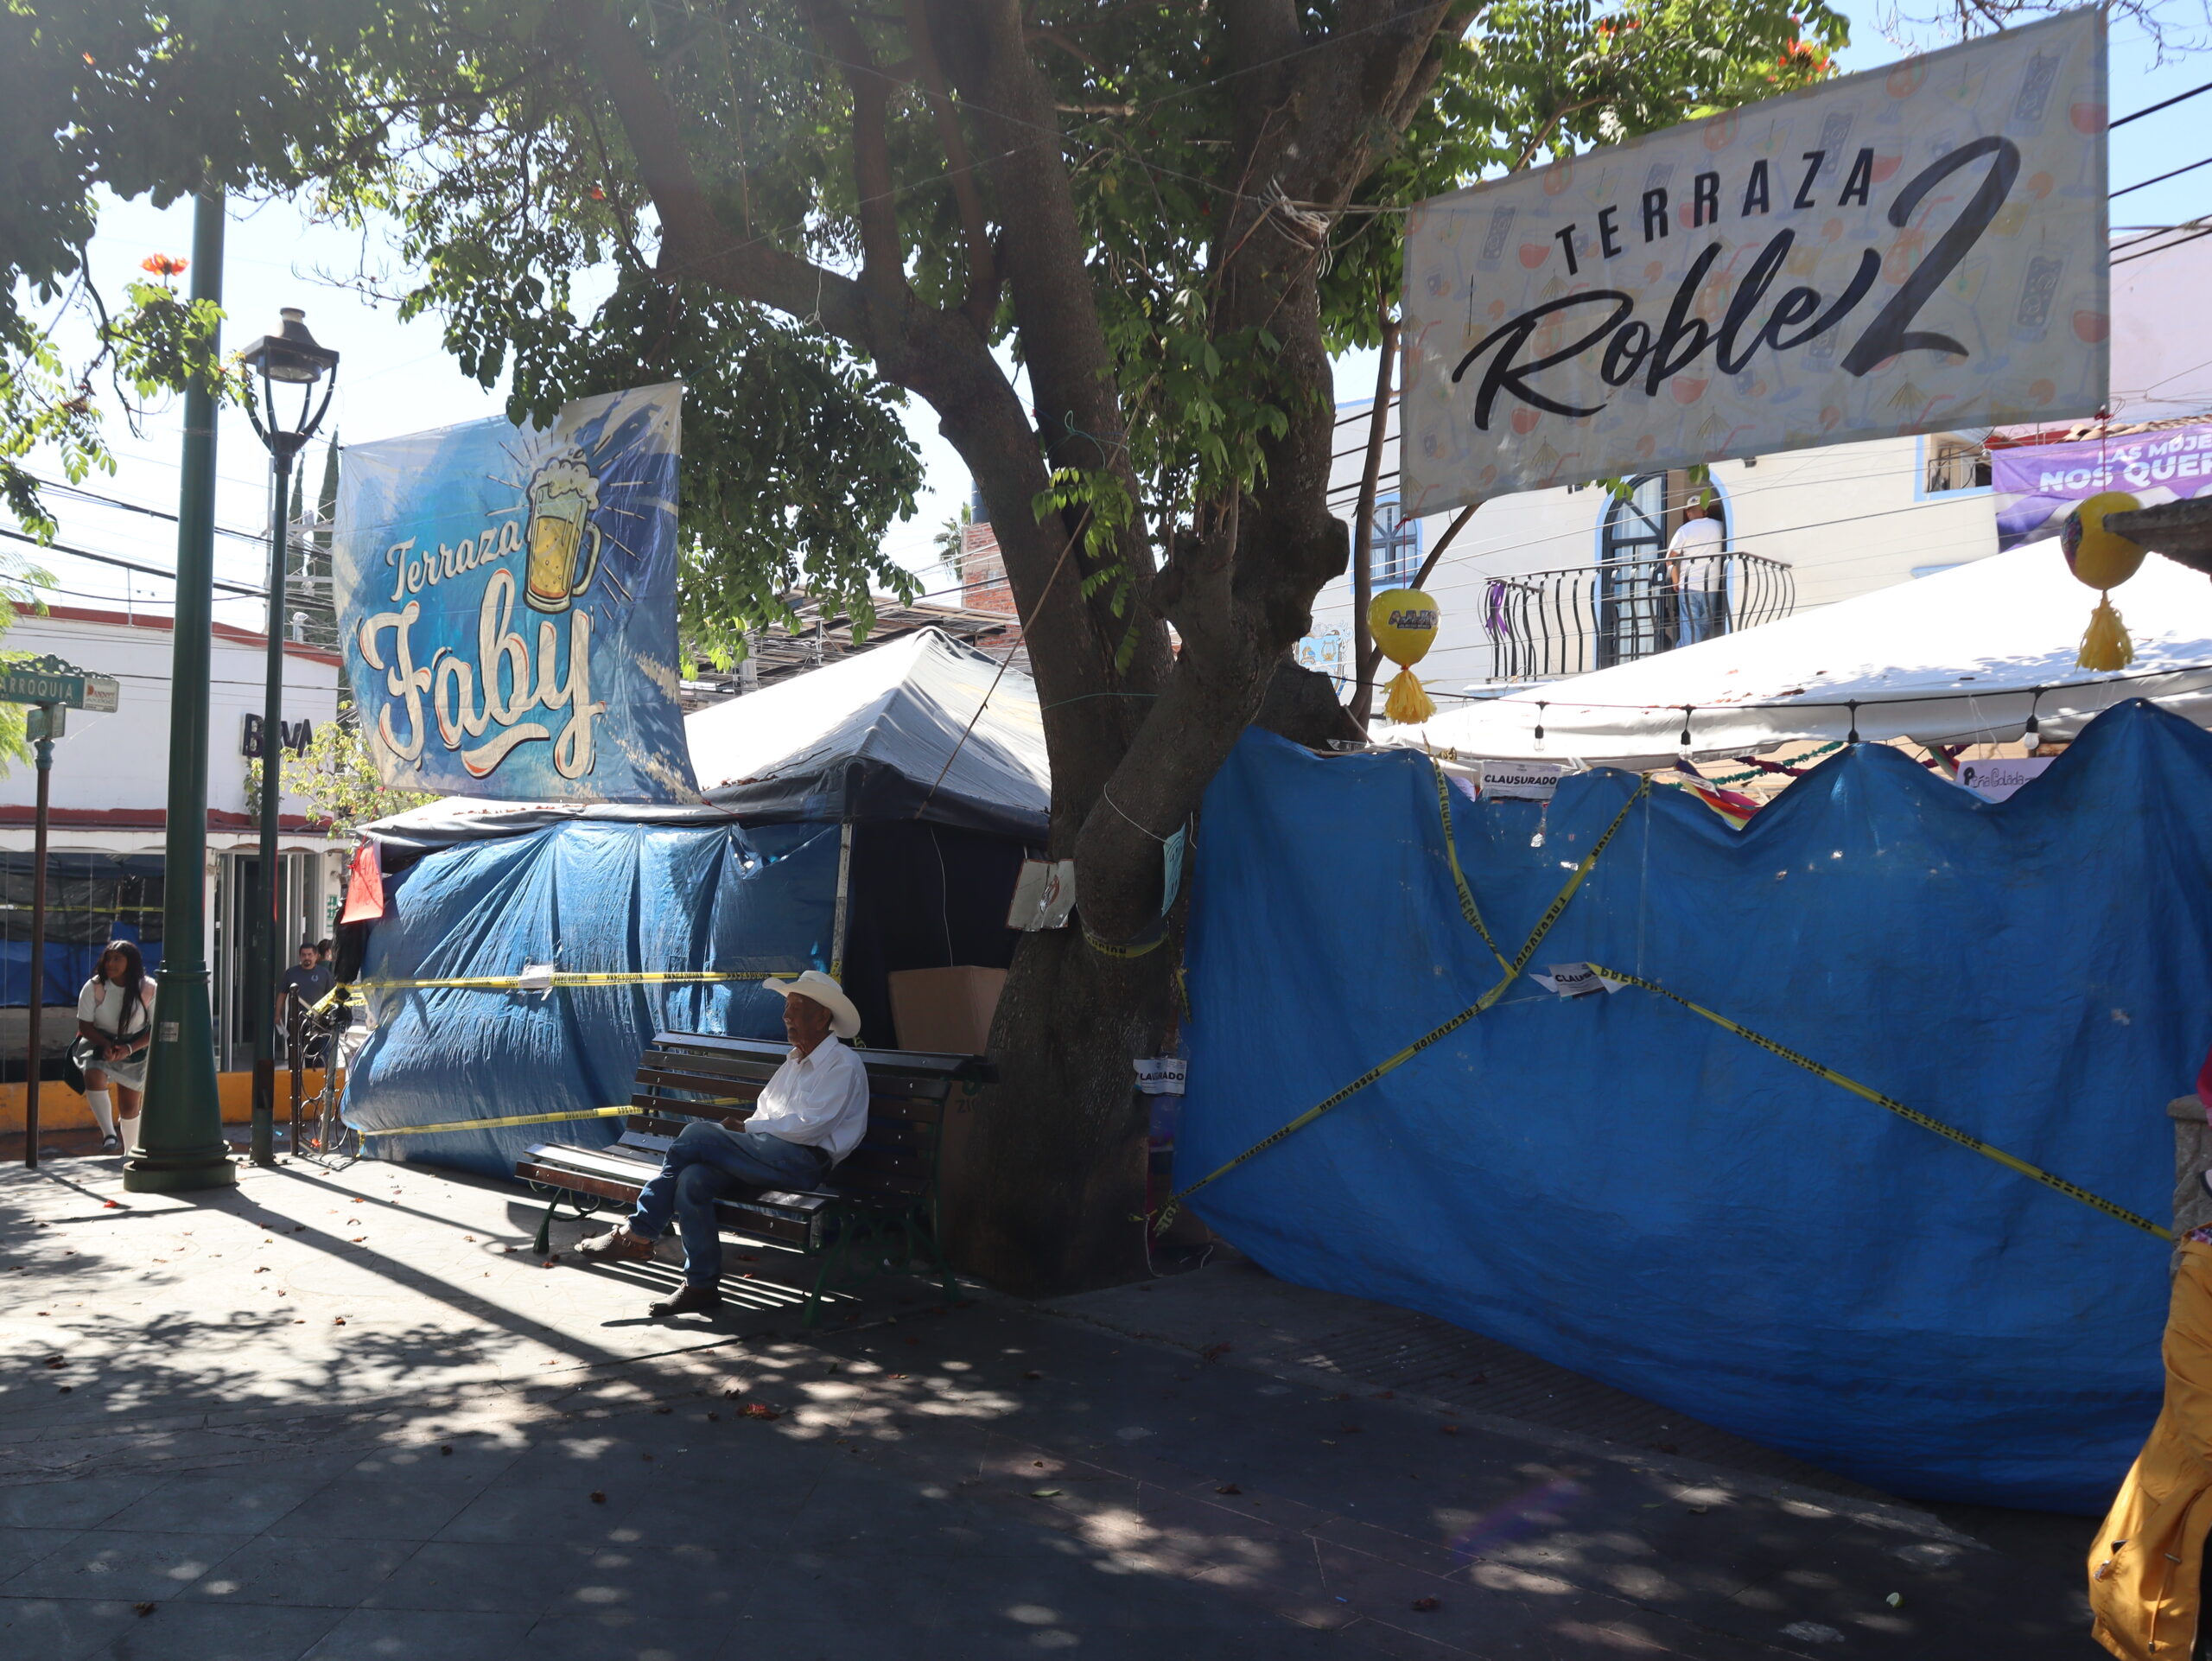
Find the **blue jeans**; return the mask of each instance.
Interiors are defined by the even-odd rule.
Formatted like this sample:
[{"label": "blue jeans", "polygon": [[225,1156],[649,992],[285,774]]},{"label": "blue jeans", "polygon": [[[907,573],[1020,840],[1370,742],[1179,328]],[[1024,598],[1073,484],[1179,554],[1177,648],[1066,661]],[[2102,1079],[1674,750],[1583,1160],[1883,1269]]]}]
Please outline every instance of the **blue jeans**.
[{"label": "blue jeans", "polygon": [[1677,645],[1685,646],[1719,637],[1721,620],[1718,603],[1722,596],[1713,592],[1691,590],[1681,592],[1678,596],[1679,626]]},{"label": "blue jeans", "polygon": [[828,1157],[817,1147],[793,1143],[764,1132],[734,1131],[707,1122],[693,1122],[683,1130],[665,1154],[661,1169],[642,1189],[629,1225],[633,1232],[656,1241],[666,1230],[673,1212],[686,1253],[685,1279],[690,1284],[712,1287],[719,1282],[721,1254],[715,1202],[732,1187],[776,1188],[804,1192],[817,1187],[829,1168]]}]

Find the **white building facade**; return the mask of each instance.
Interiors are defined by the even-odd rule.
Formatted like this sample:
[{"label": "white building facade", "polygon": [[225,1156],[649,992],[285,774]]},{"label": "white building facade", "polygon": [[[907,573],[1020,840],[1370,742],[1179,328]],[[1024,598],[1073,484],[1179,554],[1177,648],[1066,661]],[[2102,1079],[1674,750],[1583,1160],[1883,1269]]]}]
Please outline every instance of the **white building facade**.
[{"label": "white building facade", "polygon": [[[1535,681],[1611,666],[1700,638],[1832,603],[1995,553],[1994,510],[1979,434],[1862,442],[1722,463],[1710,471],[1726,550],[1693,569],[1669,566],[1663,554],[1699,487],[1681,472],[1641,474],[1624,500],[1597,485],[1519,493],[1484,502],[1447,545],[1421,588],[1440,603],[1439,638],[1417,671],[1440,706]],[[1375,593],[1409,584],[1458,515],[1449,512],[1405,522],[1396,512],[1396,408],[1391,408],[1380,475],[1374,533],[1366,550]],[[1351,579],[1349,572],[1321,590],[1299,660],[1344,681],[1351,668]],[[1330,493],[1332,509],[1352,526],[1369,434],[1371,400],[1339,406]],[[1712,598],[1683,602],[1685,589]]]},{"label": "white building facade", "polygon": [[[164,893],[173,627],[170,618],[56,607],[40,615],[20,607],[0,650],[59,659],[120,682],[119,710],[110,715],[70,710],[51,770],[44,1047],[55,1051],[73,1032],[73,1022],[51,1007],[73,1001],[99,947],[111,938],[135,939],[158,975]],[[254,1029],[244,995],[251,902],[258,870],[258,828],[248,795],[248,747],[257,744],[267,646],[262,635],[217,623],[211,645],[207,865],[200,874],[216,1016],[219,1066],[231,1071],[250,1064]],[[0,780],[0,1054],[19,1077],[30,968],[29,927],[35,769],[16,761]],[[287,796],[279,804],[279,915],[286,947],[334,933],[346,848],[309,824],[307,802]],[[328,652],[286,644],[283,737],[296,748],[337,714],[340,659]]]}]

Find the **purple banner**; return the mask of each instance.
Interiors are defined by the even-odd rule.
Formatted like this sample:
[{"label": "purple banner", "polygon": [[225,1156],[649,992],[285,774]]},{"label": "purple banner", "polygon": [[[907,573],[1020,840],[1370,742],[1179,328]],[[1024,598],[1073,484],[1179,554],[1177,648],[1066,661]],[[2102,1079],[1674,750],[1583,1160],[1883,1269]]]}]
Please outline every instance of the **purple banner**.
[{"label": "purple banner", "polygon": [[2101,440],[1995,449],[1991,453],[1999,551],[2056,534],[2074,505],[2104,490],[2127,492],[2148,506],[2212,492],[2212,423],[2202,423]]}]

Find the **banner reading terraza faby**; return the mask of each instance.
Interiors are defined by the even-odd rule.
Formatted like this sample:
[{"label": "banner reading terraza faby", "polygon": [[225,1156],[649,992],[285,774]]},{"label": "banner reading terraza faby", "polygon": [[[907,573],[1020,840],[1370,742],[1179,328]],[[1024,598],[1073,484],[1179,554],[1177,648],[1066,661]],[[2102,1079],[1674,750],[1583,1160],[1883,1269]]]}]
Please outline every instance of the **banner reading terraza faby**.
[{"label": "banner reading terraza faby", "polygon": [[1405,264],[1402,495],[1408,518],[1506,493],[1875,436],[2094,414],[2107,395],[2106,50],[2101,14],[2085,9],[1425,202],[1408,219]]},{"label": "banner reading terraza faby", "polygon": [[369,745],[385,783],[413,789],[524,800],[696,801],[677,696],[676,531],[681,387],[672,384],[578,400],[564,406],[550,429],[522,429],[497,418],[346,449],[333,550],[346,659]]}]

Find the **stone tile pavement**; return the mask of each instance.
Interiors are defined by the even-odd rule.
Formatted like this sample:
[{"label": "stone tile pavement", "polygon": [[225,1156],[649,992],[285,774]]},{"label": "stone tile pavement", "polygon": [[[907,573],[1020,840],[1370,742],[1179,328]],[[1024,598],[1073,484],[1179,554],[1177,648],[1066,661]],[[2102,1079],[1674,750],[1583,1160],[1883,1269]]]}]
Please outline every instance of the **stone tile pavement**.
[{"label": "stone tile pavement", "polygon": [[238,1191],[182,1200],[122,1193],[115,1161],[72,1157],[0,1175],[0,1657],[316,1660],[842,1661],[862,1657],[1361,1657],[1696,1658],[2090,1656],[2077,1580],[2083,1520],[1914,1510],[1638,1404],[1595,1397],[1534,1423],[1440,1394],[1457,1341],[1385,1311],[1279,1285],[1238,1264],[1041,1307],[984,1297],[942,1311],[928,1282],[886,1278],[812,1333],[798,1326],[799,1264],[767,1247],[733,1260],[722,1317],[656,1324],[642,1306],[676,1279],[671,1264],[548,1268],[528,1247],[537,1211],[516,1190],[397,1165],[246,1171]]}]

